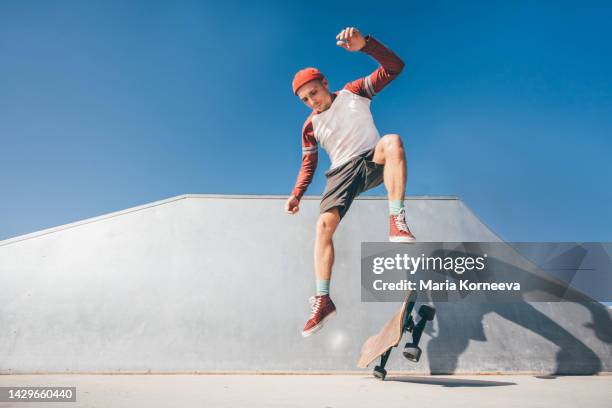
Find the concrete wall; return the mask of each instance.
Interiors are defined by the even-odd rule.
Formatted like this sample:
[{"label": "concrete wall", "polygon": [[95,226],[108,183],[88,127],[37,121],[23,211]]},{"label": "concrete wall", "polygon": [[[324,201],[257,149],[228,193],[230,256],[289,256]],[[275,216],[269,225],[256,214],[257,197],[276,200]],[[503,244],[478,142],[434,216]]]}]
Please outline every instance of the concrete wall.
[{"label": "concrete wall", "polygon": [[[339,314],[318,334],[305,340],[299,334],[309,314],[308,298],[314,291],[312,250],[318,207],[317,199],[304,199],[299,216],[283,214],[284,197],[224,197],[188,195],[0,242],[0,373],[66,372],[293,371],[353,371],[362,342],[380,328],[399,306],[392,303],[360,303],[360,241],[386,241],[388,217],[386,199],[358,199],[338,230],[336,241],[336,265],[331,289]],[[501,305],[440,303],[435,323],[423,339],[424,356],[418,364],[409,363],[395,351],[388,364],[388,369],[425,372],[514,372],[518,371],[591,373],[612,370],[612,330],[610,310],[596,304],[543,303]],[[499,241],[498,237],[476,218],[460,200],[452,198],[418,197],[407,200],[409,224],[421,241]]]}]

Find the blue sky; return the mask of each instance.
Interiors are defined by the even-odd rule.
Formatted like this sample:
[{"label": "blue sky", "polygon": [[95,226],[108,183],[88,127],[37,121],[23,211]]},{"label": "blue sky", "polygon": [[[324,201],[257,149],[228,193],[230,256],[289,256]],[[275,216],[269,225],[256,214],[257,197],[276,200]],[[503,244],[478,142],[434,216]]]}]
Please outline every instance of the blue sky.
[{"label": "blue sky", "polygon": [[[408,195],[457,195],[503,238],[510,241],[610,241],[612,237],[610,153],[612,149],[612,9],[610,2],[501,2],[403,1],[374,6],[375,2],[160,2],[2,1],[0,9],[0,239],[11,237],[185,193],[254,194],[290,194],[300,163],[300,128],[309,111],[291,94],[290,81],[297,68],[315,65],[325,72],[334,89],[373,70],[377,64],[366,55],[346,52],[335,45],[335,34],[350,24],[376,36],[406,61],[402,75],[376,98],[372,107],[380,133],[399,133],[404,138],[409,166]],[[321,194],[325,181],[323,172],[330,163],[325,157],[307,194]],[[382,187],[371,193],[384,194]]]}]

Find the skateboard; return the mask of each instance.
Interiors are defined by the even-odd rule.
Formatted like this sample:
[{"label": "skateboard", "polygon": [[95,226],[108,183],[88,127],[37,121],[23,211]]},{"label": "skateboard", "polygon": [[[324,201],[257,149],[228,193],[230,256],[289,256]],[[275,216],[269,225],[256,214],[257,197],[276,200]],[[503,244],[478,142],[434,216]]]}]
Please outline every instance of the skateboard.
[{"label": "skateboard", "polygon": [[418,313],[420,320],[415,324],[412,314],[415,304],[416,296],[416,292],[409,290],[400,309],[384,326],[378,334],[367,339],[363,345],[358,360],[357,366],[361,368],[365,368],[380,356],[380,364],[376,366],[373,371],[373,375],[380,380],[384,380],[386,376],[387,372],[384,368],[392,349],[398,345],[404,333],[409,331],[412,335],[412,341],[405,344],[403,352],[404,357],[414,362],[418,362],[421,354],[421,350],[418,345],[427,321],[433,320],[435,313],[435,308],[423,304],[419,309]]}]

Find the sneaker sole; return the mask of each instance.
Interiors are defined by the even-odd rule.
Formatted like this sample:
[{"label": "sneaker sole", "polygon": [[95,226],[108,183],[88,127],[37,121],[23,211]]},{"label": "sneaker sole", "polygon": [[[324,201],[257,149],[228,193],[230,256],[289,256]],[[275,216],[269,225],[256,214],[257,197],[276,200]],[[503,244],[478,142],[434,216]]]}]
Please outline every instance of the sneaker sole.
[{"label": "sneaker sole", "polygon": [[303,337],[308,337],[313,334],[314,334],[319,331],[323,327],[326,322],[337,314],[337,313],[336,309],[334,311],[330,313],[324,318],[322,320],[320,323],[307,331],[303,331],[302,334]]},{"label": "sneaker sole", "polygon": [[414,243],[416,242],[416,238],[397,237],[389,237],[389,241],[391,242],[400,243]]}]

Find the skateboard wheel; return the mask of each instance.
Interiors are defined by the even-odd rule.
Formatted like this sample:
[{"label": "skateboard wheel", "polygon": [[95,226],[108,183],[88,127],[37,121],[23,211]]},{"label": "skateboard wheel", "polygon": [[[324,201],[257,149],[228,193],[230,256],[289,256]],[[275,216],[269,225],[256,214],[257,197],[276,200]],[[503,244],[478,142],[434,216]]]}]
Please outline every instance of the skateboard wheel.
[{"label": "skateboard wheel", "polygon": [[387,371],[383,368],[379,366],[375,366],[373,373],[374,376],[382,381],[384,381],[385,377],[386,377]]},{"label": "skateboard wheel", "polygon": [[407,359],[414,362],[418,362],[420,358],[421,353],[421,349],[417,346],[411,343],[407,343],[404,348],[403,352],[403,356]]},{"label": "skateboard wheel", "polygon": [[435,308],[432,307],[427,305],[422,305],[419,309],[418,314],[427,321],[429,321],[433,320],[436,312]]}]

